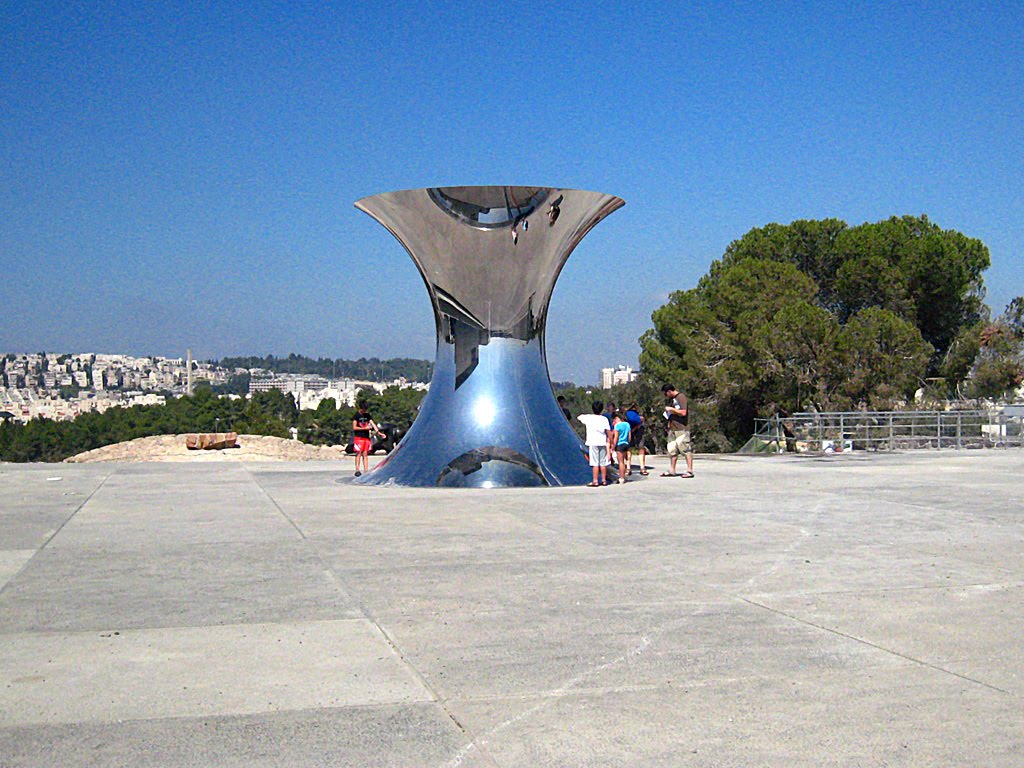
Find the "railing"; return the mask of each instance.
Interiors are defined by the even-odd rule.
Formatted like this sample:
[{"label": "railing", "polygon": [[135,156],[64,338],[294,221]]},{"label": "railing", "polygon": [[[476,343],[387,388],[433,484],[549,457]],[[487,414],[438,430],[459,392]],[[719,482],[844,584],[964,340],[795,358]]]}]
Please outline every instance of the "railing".
[{"label": "railing", "polygon": [[770,453],[793,452],[839,452],[853,450],[952,449],[1021,447],[1024,443],[1022,424],[1024,408],[1016,405],[994,410],[898,411],[806,412],[756,421],[756,433],[740,452]]}]

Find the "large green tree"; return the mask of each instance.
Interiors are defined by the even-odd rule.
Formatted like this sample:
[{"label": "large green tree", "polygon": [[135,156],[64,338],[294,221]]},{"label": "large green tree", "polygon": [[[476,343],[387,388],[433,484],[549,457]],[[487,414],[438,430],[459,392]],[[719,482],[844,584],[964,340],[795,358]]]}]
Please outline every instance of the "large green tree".
[{"label": "large green tree", "polygon": [[954,230],[944,230],[926,217],[903,216],[852,227],[839,220],[796,221],[788,225],[773,224],[752,230],[728,247],[721,261],[712,267],[710,275],[746,258],[790,263],[814,281],[817,290],[816,303],[845,323],[855,313],[872,306],[886,309],[914,324],[934,350],[928,369],[934,373],[959,330],[982,319],[985,310],[982,273],[991,264],[988,249],[981,241]]},{"label": "large green tree", "polygon": [[959,378],[951,386],[971,374],[977,343],[972,341],[984,316],[982,273],[989,263],[988,249],[978,240],[938,226],[924,217],[899,217],[854,227],[835,219],[774,224],[752,230],[730,245],[693,290],[676,291],[652,316],[653,326],[641,339],[641,366],[648,378],[679,384],[700,409],[715,411],[707,424],[717,424],[725,441],[737,446],[750,436],[754,418],[813,408],[889,407],[912,396],[917,387],[941,374]]}]

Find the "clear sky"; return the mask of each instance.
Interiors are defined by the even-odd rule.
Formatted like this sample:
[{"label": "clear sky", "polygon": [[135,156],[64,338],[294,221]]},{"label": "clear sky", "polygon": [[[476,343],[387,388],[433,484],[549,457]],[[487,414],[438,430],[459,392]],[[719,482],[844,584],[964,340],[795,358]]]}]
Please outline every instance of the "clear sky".
[{"label": "clear sky", "polygon": [[199,358],[253,353],[433,358],[433,324],[424,285],[400,244],[351,203],[362,196],[398,189],[440,185],[513,184],[584,188],[620,195],[628,204],[597,227],[572,255],[555,289],[547,330],[552,378],[594,383],[602,365],[637,364],[638,338],[671,290],[691,288],[732,240],[764,223],[836,216],[852,224],[915,213],[986,242],[994,263],[986,275],[989,305],[998,313],[1024,286],[1024,2],[536,3],[134,3],[4,2],[0,22],[0,351],[97,351],[180,356],[189,346]]}]

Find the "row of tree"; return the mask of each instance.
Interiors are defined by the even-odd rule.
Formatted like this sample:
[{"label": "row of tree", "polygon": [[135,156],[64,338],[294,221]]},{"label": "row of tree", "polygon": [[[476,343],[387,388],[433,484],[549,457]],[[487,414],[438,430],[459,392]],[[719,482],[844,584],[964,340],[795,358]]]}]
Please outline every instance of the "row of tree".
[{"label": "row of tree", "polygon": [[920,388],[934,398],[1002,396],[1024,381],[1024,300],[1017,298],[1000,317],[992,319],[985,303],[982,273],[989,265],[989,252],[981,241],[940,227],[923,217],[894,217],[882,222],[851,227],[839,220],[801,221],[755,229],[733,242],[693,289],[673,292],[668,302],[653,313],[653,328],[641,336],[641,367],[649,382],[672,381],[688,393],[706,429],[701,441],[725,448],[738,446],[751,435],[754,419],[780,412],[892,408],[912,400]]},{"label": "row of tree", "polygon": [[329,378],[344,378],[368,381],[390,381],[402,377],[408,381],[428,383],[432,378],[433,362],[421,359],[399,358],[380,359],[375,357],[352,360],[324,358],[312,358],[292,353],[285,357],[268,356],[228,357],[211,363],[227,369],[243,368],[248,369],[259,368],[277,373],[306,374],[320,375]]},{"label": "row of tree", "polygon": [[[351,438],[351,426],[356,410],[349,407],[338,408],[334,400],[324,400],[318,409],[299,411],[292,396],[277,390],[254,393],[251,399],[220,397],[208,386],[199,386],[193,396],[172,399],[163,405],[116,407],[103,412],[86,413],[69,422],[38,418],[23,424],[11,421],[0,423],[0,460],[21,462],[38,461],[59,461],[82,452],[115,443],[147,436],[196,432],[235,431],[240,433],[289,437],[294,426],[300,440],[316,444],[347,444]],[[405,429],[412,423],[424,393],[416,390],[390,387],[381,394],[364,392],[371,413],[378,422],[389,422]]]}]

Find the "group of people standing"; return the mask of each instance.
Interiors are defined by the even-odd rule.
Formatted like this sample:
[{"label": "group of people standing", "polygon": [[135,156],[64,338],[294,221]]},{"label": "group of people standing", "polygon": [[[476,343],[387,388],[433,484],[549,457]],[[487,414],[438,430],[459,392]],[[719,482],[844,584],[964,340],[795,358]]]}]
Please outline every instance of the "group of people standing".
[{"label": "group of people standing", "polygon": [[[623,484],[632,473],[632,455],[635,451],[639,459],[639,475],[647,476],[645,441],[646,423],[636,403],[618,411],[614,404],[597,401],[592,404],[592,413],[578,415],[578,419],[586,428],[585,442],[593,475],[590,487],[607,486],[607,469],[615,456],[619,475],[617,482]],[[694,477],[692,450],[686,397],[672,385],[666,384],[661,388],[666,400],[663,413],[667,435],[667,447],[671,468],[660,476],[690,478]],[[383,437],[384,433],[368,414],[366,402],[359,402],[352,424],[356,477],[368,471],[368,455],[372,447],[371,432]],[[565,398],[559,395],[558,402],[566,418],[571,420],[571,415],[565,405]],[[687,470],[677,474],[677,461],[681,454],[685,459]]]},{"label": "group of people standing", "polygon": [[[597,401],[592,404],[592,413],[578,415],[578,419],[586,428],[585,442],[588,449],[593,478],[590,487],[607,486],[607,470],[614,456],[617,460],[619,476],[617,482],[623,484],[632,473],[632,452],[637,451],[641,475],[647,475],[645,438],[646,422],[635,403],[622,410],[617,410],[614,404]],[[666,383],[661,389],[667,401],[663,413],[667,434],[667,446],[670,463],[669,471],[661,473],[662,477],[693,478],[692,440],[690,436],[686,396],[672,385]],[[687,470],[677,474],[677,462],[680,455],[684,456]],[[563,404],[563,412],[568,413]]]}]

